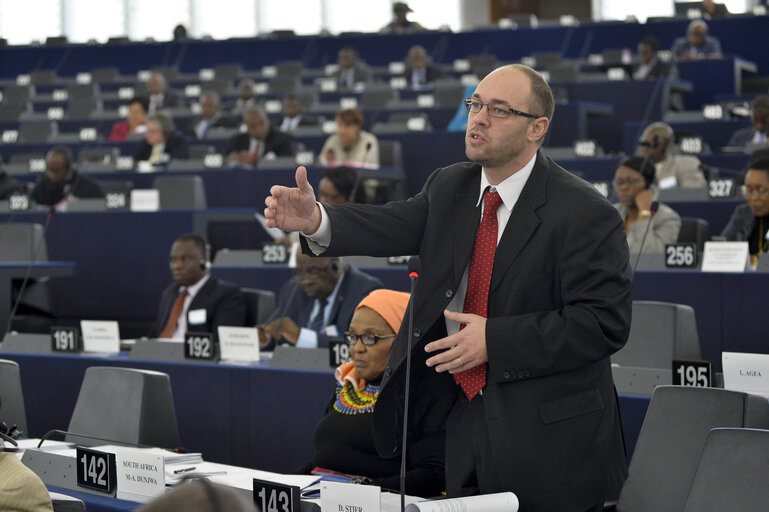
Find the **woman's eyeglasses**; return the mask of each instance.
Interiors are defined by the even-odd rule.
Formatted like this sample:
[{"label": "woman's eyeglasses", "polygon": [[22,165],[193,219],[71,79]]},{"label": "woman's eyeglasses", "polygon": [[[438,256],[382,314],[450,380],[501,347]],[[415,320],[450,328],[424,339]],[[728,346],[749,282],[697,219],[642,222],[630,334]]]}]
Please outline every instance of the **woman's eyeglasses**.
[{"label": "woman's eyeglasses", "polygon": [[356,344],[359,339],[363,344],[367,346],[371,346],[375,344],[379,341],[383,339],[395,337],[396,334],[383,335],[379,335],[372,333],[357,334],[346,332],[344,336],[345,341],[351,346]]}]

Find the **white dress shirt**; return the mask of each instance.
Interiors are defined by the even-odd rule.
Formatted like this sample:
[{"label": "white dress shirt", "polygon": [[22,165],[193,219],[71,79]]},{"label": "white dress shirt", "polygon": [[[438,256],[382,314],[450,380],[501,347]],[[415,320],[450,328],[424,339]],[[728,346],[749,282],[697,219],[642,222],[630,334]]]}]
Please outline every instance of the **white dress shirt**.
[{"label": "white dress shirt", "polygon": [[[187,318],[189,306],[196,295],[209,279],[210,274],[205,274],[198,282],[186,288],[187,294],[176,328],[172,334],[171,339],[179,339],[183,340],[187,329]],[[179,293],[186,289],[183,286],[179,288]]]}]

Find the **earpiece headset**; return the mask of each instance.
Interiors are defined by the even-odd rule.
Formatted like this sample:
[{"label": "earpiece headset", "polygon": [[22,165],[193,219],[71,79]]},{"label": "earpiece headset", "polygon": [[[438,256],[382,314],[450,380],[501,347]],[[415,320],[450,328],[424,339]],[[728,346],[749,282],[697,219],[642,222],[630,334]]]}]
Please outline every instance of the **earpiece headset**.
[{"label": "earpiece headset", "polygon": [[329,265],[330,270],[336,274],[340,272],[341,266],[340,262],[337,260],[333,260]]},{"label": "earpiece headset", "polygon": [[206,243],[205,246],[205,258],[199,261],[201,271],[206,271],[211,268],[210,255],[211,248],[210,244]]}]

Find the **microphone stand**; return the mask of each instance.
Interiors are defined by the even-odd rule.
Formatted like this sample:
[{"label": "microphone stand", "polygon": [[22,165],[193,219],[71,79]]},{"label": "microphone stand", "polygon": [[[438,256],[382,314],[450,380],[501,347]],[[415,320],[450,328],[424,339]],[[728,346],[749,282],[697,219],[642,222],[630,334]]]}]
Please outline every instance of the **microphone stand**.
[{"label": "microphone stand", "polygon": [[409,275],[411,282],[411,299],[409,310],[407,341],[405,387],[404,410],[403,420],[402,449],[400,473],[400,484],[401,512],[405,512],[405,485],[407,441],[408,416],[410,388],[411,358],[411,354],[413,338],[412,332],[413,328],[414,293],[417,279],[418,280],[421,263],[419,257],[415,256],[409,259]]}]

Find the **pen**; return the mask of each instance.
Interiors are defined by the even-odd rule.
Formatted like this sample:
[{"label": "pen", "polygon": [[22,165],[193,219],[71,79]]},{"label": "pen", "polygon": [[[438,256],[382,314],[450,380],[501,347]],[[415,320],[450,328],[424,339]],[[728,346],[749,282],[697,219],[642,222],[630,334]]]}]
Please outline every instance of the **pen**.
[{"label": "pen", "polygon": [[196,469],[196,467],[188,467],[190,468],[185,468],[179,469],[174,471],[174,474],[178,474],[187,472],[192,471]]}]

